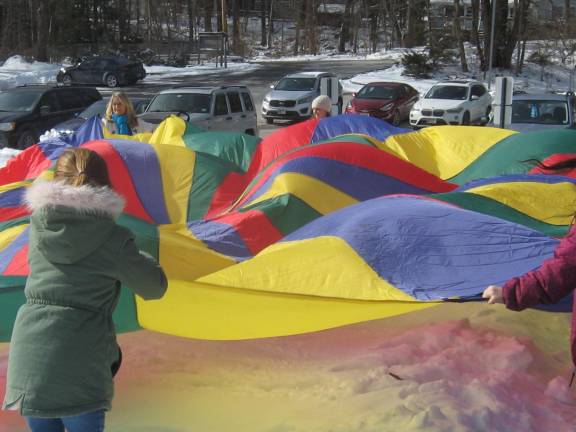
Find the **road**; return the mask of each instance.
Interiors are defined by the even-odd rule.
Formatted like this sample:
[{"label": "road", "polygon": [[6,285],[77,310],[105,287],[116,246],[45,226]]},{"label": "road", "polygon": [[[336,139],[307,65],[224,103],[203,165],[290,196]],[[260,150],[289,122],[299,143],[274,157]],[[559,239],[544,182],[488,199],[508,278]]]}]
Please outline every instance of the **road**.
[{"label": "road", "polygon": [[[283,126],[282,124],[267,125],[260,113],[263,99],[266,93],[270,90],[270,86],[287,74],[303,71],[328,71],[336,73],[342,79],[346,79],[358,74],[376,70],[385,69],[391,66],[394,62],[387,60],[351,60],[349,61],[321,61],[315,62],[311,61],[291,62],[262,62],[259,69],[248,71],[242,71],[231,69],[222,69],[222,73],[209,75],[172,77],[165,84],[144,82],[134,86],[122,88],[130,97],[150,97],[157,92],[175,85],[189,84],[194,85],[204,84],[209,86],[214,85],[237,84],[246,85],[251,91],[258,114],[258,126],[261,136],[265,136],[273,130]],[[106,88],[98,88],[103,95],[109,95],[113,90]],[[344,95],[344,107],[348,101],[351,95]]]}]

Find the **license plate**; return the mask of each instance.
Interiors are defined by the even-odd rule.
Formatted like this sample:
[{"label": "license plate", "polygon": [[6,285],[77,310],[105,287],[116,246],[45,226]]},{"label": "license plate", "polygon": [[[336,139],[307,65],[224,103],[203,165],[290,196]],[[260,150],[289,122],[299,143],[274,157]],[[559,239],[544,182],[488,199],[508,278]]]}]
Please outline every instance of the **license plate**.
[{"label": "license plate", "polygon": [[278,114],[283,115],[281,114],[286,114],[286,110],[282,109],[278,109],[277,112]]}]

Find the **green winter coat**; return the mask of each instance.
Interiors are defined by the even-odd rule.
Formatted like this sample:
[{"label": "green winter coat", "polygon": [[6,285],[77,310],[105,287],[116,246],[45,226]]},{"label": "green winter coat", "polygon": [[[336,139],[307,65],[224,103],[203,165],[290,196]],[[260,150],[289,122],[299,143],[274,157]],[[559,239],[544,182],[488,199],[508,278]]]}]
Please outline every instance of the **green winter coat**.
[{"label": "green winter coat", "polygon": [[42,182],[31,185],[26,194],[27,203],[32,210],[28,257],[30,270],[25,289],[26,302],[18,311],[11,341],[4,409],[19,409],[22,415],[36,417],[59,417],[80,414],[110,408],[113,395],[111,364],[119,358],[112,315],[119,298],[120,284],[125,284],[144,299],[159,299],[166,291],[166,278],[160,266],[154,259],[139,252],[134,242],[134,236],[129,230],[116,224],[114,220],[122,211],[123,199],[110,189],[86,186],[76,187],[57,182]]}]

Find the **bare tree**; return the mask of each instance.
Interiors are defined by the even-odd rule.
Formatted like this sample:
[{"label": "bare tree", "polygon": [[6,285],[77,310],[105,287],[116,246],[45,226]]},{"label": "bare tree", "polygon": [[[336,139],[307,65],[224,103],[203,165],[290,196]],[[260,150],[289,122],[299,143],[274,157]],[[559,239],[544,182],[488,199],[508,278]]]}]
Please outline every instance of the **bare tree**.
[{"label": "bare tree", "polygon": [[460,23],[461,10],[460,5],[460,0],[454,0],[453,32],[456,41],[459,53],[460,60],[461,66],[463,72],[468,72],[468,68],[463,40]]},{"label": "bare tree", "polygon": [[341,19],[340,31],[339,38],[338,51],[341,53],[345,52],[346,44],[350,39],[350,34],[349,30],[351,19],[351,14],[353,2],[352,0],[346,0],[345,9]]}]

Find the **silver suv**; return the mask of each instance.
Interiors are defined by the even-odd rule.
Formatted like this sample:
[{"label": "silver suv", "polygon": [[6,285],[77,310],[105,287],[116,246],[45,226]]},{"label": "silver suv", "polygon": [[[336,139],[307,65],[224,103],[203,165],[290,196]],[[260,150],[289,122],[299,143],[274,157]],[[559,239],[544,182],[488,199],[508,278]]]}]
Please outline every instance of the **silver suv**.
[{"label": "silver suv", "polygon": [[159,92],[151,101],[144,112],[137,117],[154,127],[171,114],[179,115],[188,122],[206,131],[220,131],[241,132],[257,136],[257,117],[251,93],[246,86],[231,85],[229,86],[205,87],[184,86],[170,89]]},{"label": "silver suv", "polygon": [[310,118],[311,114],[311,103],[318,96],[322,94],[328,95],[332,99],[333,105],[333,113],[342,113],[343,98],[342,97],[342,87],[336,74],[325,72],[303,72],[301,73],[287,75],[270,88],[273,90],[267,94],[264,98],[262,106],[262,115],[268,124],[272,124],[275,119],[282,120],[302,120]]}]

